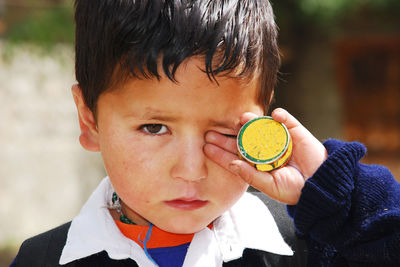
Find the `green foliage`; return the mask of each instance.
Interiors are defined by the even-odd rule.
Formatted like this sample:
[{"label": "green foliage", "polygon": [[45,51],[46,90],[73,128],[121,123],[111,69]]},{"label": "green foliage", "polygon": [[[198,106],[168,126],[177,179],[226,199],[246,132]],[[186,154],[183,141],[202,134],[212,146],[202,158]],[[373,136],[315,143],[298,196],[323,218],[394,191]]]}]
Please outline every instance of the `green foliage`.
[{"label": "green foliage", "polygon": [[53,7],[36,10],[33,10],[26,15],[23,19],[11,24],[5,35],[8,44],[15,45],[28,43],[33,44],[46,49],[51,48],[58,43],[66,43],[73,44],[74,38],[73,9],[71,5],[65,5]]},{"label": "green foliage", "polygon": [[400,16],[400,0],[269,0],[273,3],[273,7],[277,18],[277,23],[281,29],[281,39],[290,39],[297,38],[306,32],[318,32],[328,36],[336,33],[342,29],[344,25],[350,21],[355,21],[374,22],[384,28],[391,25],[398,23]]},{"label": "green foliage", "polygon": [[317,16],[323,19],[325,18],[330,19],[341,15],[349,11],[353,11],[360,8],[365,8],[374,9],[378,11],[383,9],[392,8],[400,8],[399,1],[397,0],[338,0],[298,0],[299,7],[305,15],[310,16]]},{"label": "green foliage", "polygon": [[[301,28],[318,28],[324,31],[335,31],[334,27],[339,23],[341,19],[351,16],[361,10],[370,10],[369,14],[374,13],[381,13],[384,18],[388,13],[393,17],[400,17],[400,0],[270,0],[273,4],[274,9],[277,16],[278,25],[282,28],[290,27],[295,31]],[[24,17],[8,24],[8,30],[4,36],[9,44],[14,45],[24,43],[33,44],[46,49],[51,48],[56,44],[63,43],[72,44],[74,40],[73,7],[71,0],[64,0],[59,6],[37,8],[24,12]]]},{"label": "green foliage", "polygon": [[290,19],[300,22],[308,22],[325,24],[332,23],[341,18],[349,15],[355,13],[360,10],[371,10],[375,13],[387,13],[385,12],[400,14],[400,0],[271,0],[274,5],[275,12],[279,15],[285,16],[285,14],[296,15]]},{"label": "green foliage", "polygon": [[341,13],[341,11],[344,11],[354,5],[355,0],[351,1],[345,0],[300,0],[299,3],[299,7],[306,16],[318,16],[323,18],[327,18],[332,17]]}]

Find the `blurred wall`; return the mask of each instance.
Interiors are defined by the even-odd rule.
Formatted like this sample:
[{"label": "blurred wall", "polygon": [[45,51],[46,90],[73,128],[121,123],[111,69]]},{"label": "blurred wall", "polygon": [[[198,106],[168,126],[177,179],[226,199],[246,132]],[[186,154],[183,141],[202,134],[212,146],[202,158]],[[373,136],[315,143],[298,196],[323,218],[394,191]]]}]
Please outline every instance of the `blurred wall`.
[{"label": "blurred wall", "polygon": [[[71,47],[61,46],[48,53],[38,52],[27,46],[19,46],[12,57],[7,56],[8,60],[0,59],[0,226],[0,249],[6,247],[16,248],[23,239],[69,220],[75,215],[101,178],[105,175],[99,155],[84,151],[80,146],[78,140],[79,132],[76,112],[69,87],[74,83],[73,68],[73,52]],[[329,1],[277,0],[273,2],[277,17],[277,22],[280,28],[280,43],[283,55],[283,65],[281,70],[279,86],[276,91],[276,105],[286,108],[292,113],[314,134],[321,140],[332,137],[343,139],[347,138],[344,129],[345,114],[343,98],[335,70],[336,60],[335,48],[338,41],[359,36],[400,36],[400,9],[391,8],[393,12],[384,11],[376,15],[374,9],[357,11],[357,8],[340,11],[330,22],[319,19],[317,15],[300,13],[298,3],[321,3]],[[36,27],[25,27],[38,21],[39,16],[26,23],[20,18],[32,13],[15,6],[17,1],[8,0],[8,15],[15,14],[11,21],[23,21],[22,26],[16,29],[13,36],[20,38],[21,29],[32,35],[34,30],[40,35],[47,36],[54,33],[54,40],[65,34],[65,24],[60,22],[58,27],[50,31],[46,27],[52,19],[62,17],[57,13],[51,17],[42,19],[43,23]],[[380,156],[367,158],[368,162],[384,164],[400,179],[400,157],[396,154],[389,157]],[[4,46],[0,46],[0,55],[4,50]]]},{"label": "blurred wall", "polygon": [[[400,107],[400,78],[400,58],[399,49],[386,50],[378,47],[379,56],[368,58],[367,52],[365,62],[371,65],[369,72],[365,71],[364,61],[348,66],[342,63],[346,60],[346,55],[340,54],[338,47],[353,43],[361,44],[361,48],[367,41],[371,43],[387,43],[393,46],[400,37],[400,2],[386,0],[379,4],[372,1],[348,2],[351,7],[338,9],[335,14],[325,14],[322,7],[312,15],[305,15],[299,11],[298,3],[304,3],[308,1],[302,0],[297,2],[291,1],[273,1],[277,16],[277,22],[280,28],[280,45],[282,52],[282,65],[279,84],[276,90],[276,102],[273,107],[280,106],[286,108],[297,118],[321,141],[330,138],[337,138],[345,140],[357,140],[365,142],[373,138],[378,141],[394,139],[391,147],[378,147],[378,142],[368,142],[369,151],[363,162],[382,164],[390,168],[396,178],[400,181],[400,150],[398,145],[400,141],[400,115],[397,108],[391,108],[395,113],[386,113],[381,111],[387,107],[376,103],[392,103],[396,101]],[[352,83],[344,88],[347,81],[343,81],[343,77],[350,77],[356,73],[376,76],[373,97],[367,98],[369,88],[361,86],[356,87]],[[363,136],[349,133],[349,116],[353,117],[357,111],[356,120],[369,127],[362,128]],[[390,64],[396,66],[381,66],[380,62],[385,57],[391,58]],[[377,121],[382,129],[379,135],[373,133],[377,130],[374,126]],[[371,80],[370,76],[356,77],[363,82]],[[364,116],[367,112],[376,118],[375,122]],[[363,107],[358,110],[353,109],[356,105]],[[329,2],[320,0],[317,5]],[[357,96],[349,101],[349,95]],[[348,60],[346,64],[352,64],[352,60]],[[387,89],[390,82],[390,93]]]},{"label": "blurred wall", "polygon": [[[28,46],[22,46],[13,50],[12,54],[0,60],[0,204],[0,247],[16,247],[28,237],[68,221],[75,215],[104,174],[99,155],[84,151],[79,144],[79,126],[75,107],[70,89],[74,82],[73,67],[73,54],[71,46],[60,46],[45,54]],[[0,44],[0,55],[5,47]]]}]

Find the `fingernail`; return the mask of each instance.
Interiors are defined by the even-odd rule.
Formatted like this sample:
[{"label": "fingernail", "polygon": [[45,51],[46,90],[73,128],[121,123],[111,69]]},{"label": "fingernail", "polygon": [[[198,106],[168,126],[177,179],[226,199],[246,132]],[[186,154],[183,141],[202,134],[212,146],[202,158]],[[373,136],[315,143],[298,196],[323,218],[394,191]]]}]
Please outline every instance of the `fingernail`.
[{"label": "fingernail", "polygon": [[231,163],[229,166],[230,170],[235,173],[238,174],[239,174],[240,170],[240,167],[238,165],[234,164]]},{"label": "fingernail", "polygon": [[283,113],[284,112],[280,109],[278,108],[274,110],[273,113],[275,116],[278,115],[282,115]]}]

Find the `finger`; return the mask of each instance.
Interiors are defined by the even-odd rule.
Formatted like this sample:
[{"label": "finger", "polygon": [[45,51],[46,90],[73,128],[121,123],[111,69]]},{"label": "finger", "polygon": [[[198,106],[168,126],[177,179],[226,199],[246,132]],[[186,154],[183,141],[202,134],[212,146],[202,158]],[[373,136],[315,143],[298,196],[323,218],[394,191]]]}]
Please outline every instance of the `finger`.
[{"label": "finger", "polygon": [[238,157],[236,153],[232,153],[225,150],[218,146],[213,144],[207,143],[204,147],[204,152],[208,158],[209,158],[216,163],[227,170],[232,171],[229,167],[230,163],[235,160],[238,160]]},{"label": "finger", "polygon": [[288,129],[289,130],[296,127],[302,126],[300,122],[288,112],[284,109],[282,108],[278,108],[274,110],[271,115],[274,120],[278,122],[283,123]]},{"label": "finger", "polygon": [[206,133],[205,139],[206,143],[208,143],[216,145],[231,153],[237,153],[237,151],[236,138],[226,136],[214,131],[210,131]]},{"label": "finger", "polygon": [[281,108],[277,108],[272,112],[272,116],[275,120],[280,122],[284,124],[288,129],[293,140],[293,153],[291,163],[297,165],[304,177],[311,177],[321,164],[326,160],[327,156],[327,152],[325,148],[318,139],[313,136],[301,123],[285,110]]},{"label": "finger", "polygon": [[229,166],[230,170],[240,176],[245,182],[274,199],[278,199],[278,191],[273,177],[270,173],[257,171],[254,167],[247,163],[241,160],[233,160]]},{"label": "finger", "polygon": [[259,117],[259,116],[255,114],[250,112],[247,112],[245,113],[241,116],[240,121],[241,125],[243,125],[249,121],[258,117]]},{"label": "finger", "polygon": [[301,141],[302,143],[302,140],[314,139],[314,138],[311,134],[297,119],[284,109],[280,108],[278,108],[273,111],[271,115],[274,120],[284,124],[288,130],[293,139],[294,143],[294,146],[298,146]]}]

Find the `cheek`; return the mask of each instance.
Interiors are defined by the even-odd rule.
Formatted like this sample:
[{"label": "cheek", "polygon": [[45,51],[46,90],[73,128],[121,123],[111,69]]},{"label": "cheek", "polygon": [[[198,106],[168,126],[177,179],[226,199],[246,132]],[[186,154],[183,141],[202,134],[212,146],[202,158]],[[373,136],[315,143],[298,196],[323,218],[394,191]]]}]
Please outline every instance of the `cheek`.
[{"label": "cheek", "polygon": [[220,201],[224,207],[225,205],[229,206],[234,204],[243,194],[248,188],[248,184],[243,181],[240,177],[218,166],[214,166],[213,170],[215,174],[213,176],[214,178],[212,183],[214,194]]},{"label": "cheek", "polygon": [[233,194],[232,196],[235,203],[243,194],[248,189],[249,185],[243,181],[243,179],[236,175],[234,175],[229,178],[231,178],[231,182],[229,184],[229,189]]},{"label": "cheek", "polygon": [[161,176],[160,166],[164,166],[159,162],[157,162],[157,156],[153,149],[149,149],[149,144],[147,144],[138,138],[130,138],[115,134],[104,138],[108,142],[101,142],[101,150],[105,168],[114,186],[119,188],[124,191],[129,191],[136,190],[138,194],[145,194],[147,189],[152,187],[159,188],[154,185]]},{"label": "cheek", "polygon": [[145,168],[147,160],[151,156],[149,152],[151,151],[146,144],[139,138],[135,138],[135,136],[128,133],[113,131],[105,131],[100,133],[100,144],[101,152],[108,174],[111,175],[111,173],[116,172],[129,173],[131,169],[137,168],[139,164],[143,164]]},{"label": "cheek", "polygon": [[120,195],[121,198],[126,200],[128,205],[132,205],[132,203],[136,203],[149,204],[151,201],[151,196],[160,194],[160,191],[163,186],[160,179],[162,177],[158,169],[154,168],[147,154],[142,154],[139,156],[129,154],[127,157],[121,157],[120,161],[116,162],[115,157],[107,169],[108,174],[115,189]]}]

